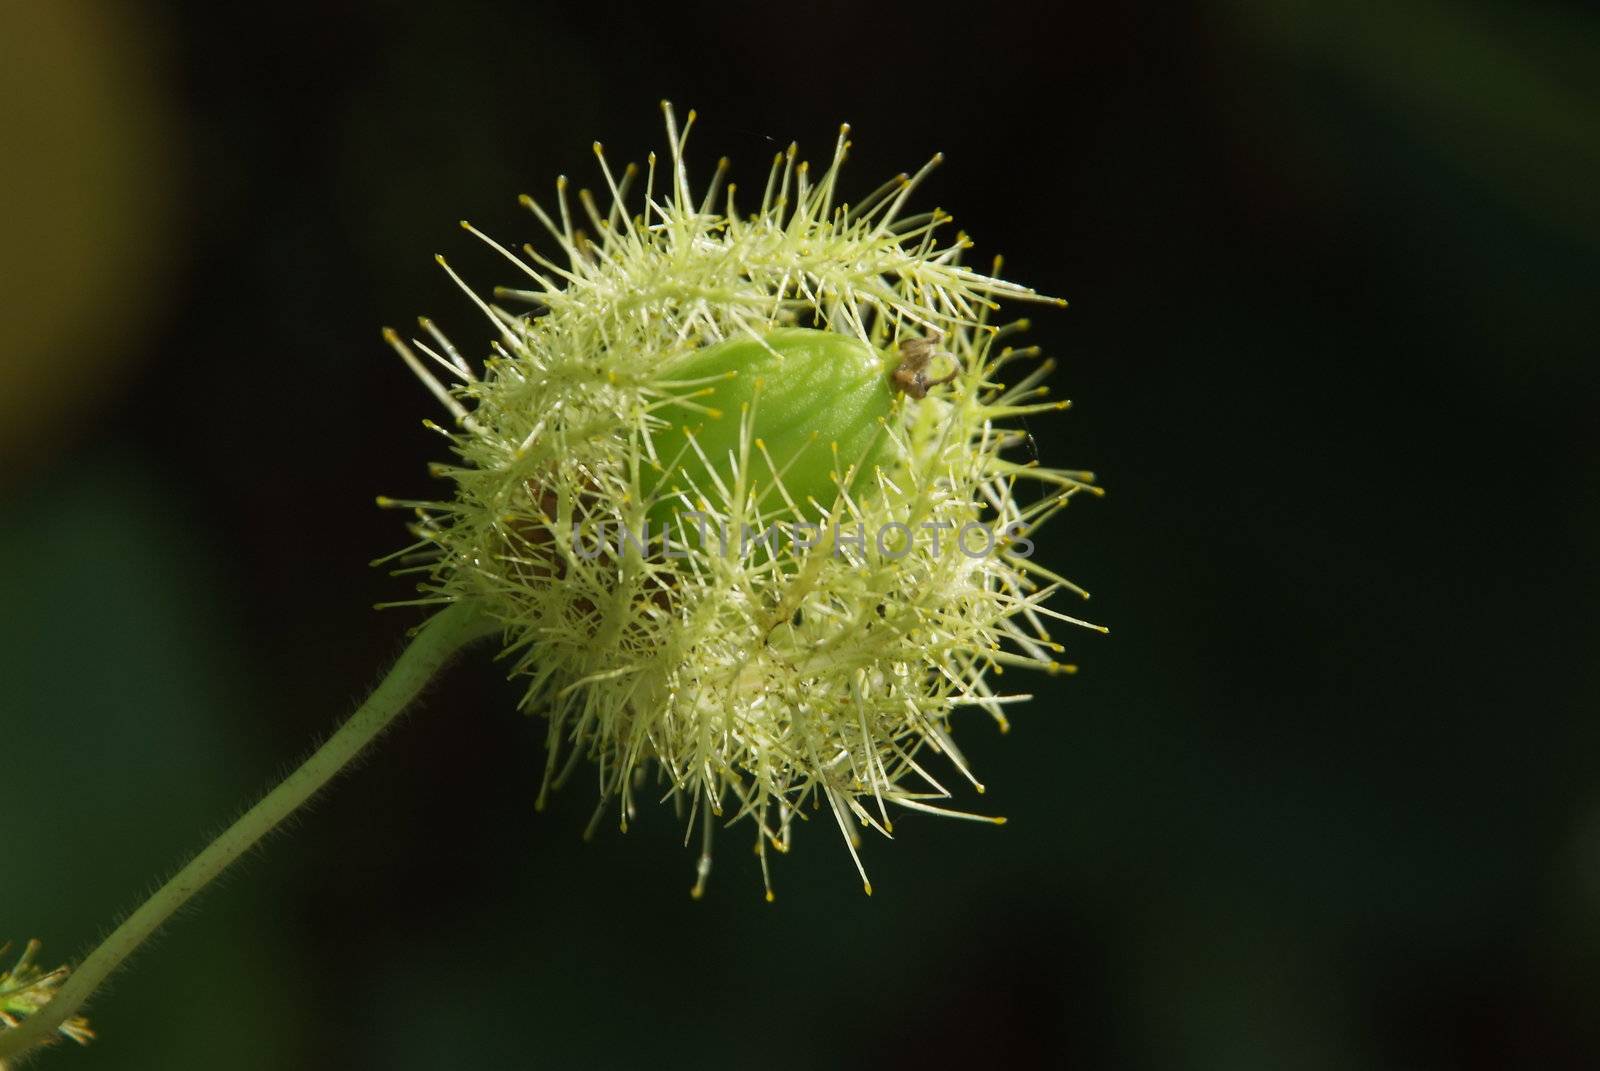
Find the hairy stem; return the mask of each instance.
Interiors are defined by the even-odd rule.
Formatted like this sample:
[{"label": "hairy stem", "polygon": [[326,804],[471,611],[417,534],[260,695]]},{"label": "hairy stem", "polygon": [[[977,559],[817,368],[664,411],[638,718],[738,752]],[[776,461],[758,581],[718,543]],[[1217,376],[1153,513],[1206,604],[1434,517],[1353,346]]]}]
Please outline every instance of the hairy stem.
[{"label": "hairy stem", "polygon": [[13,1029],[0,1031],[0,1062],[52,1038],[58,1027],[75,1013],[96,989],[166,919],[332,779],[399,715],[459,649],[498,627],[477,612],[475,605],[457,602],[426,622],[389,672],[355,713],[310,757],[191,860],[117,927],[84,961],[61,986],[50,1002]]}]

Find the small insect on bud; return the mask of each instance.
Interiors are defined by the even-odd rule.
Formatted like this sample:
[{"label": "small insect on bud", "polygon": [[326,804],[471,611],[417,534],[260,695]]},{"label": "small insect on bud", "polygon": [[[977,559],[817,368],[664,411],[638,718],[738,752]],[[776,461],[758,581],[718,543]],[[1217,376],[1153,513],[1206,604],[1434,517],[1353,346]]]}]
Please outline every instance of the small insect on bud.
[{"label": "small insect on bud", "polygon": [[923,337],[907,339],[900,343],[900,361],[892,376],[895,386],[914,399],[921,399],[925,397],[929,388],[953,381],[960,373],[959,366],[941,378],[930,379],[928,369],[934,357],[940,353],[938,348],[939,336],[933,332]]},{"label": "small insect on bud", "polygon": [[[560,179],[553,211],[523,197],[560,252],[518,254],[484,237],[530,281],[525,290],[495,290],[497,298],[529,302],[537,315],[507,311],[472,294],[493,329],[493,355],[475,365],[425,319],[426,339],[389,341],[453,417],[453,495],[435,503],[410,501],[433,602],[472,602],[504,627],[507,663],[528,681],[524,708],[549,720],[541,802],[586,756],[597,763],[601,800],[591,828],[609,813],[626,829],[657,773],[702,837],[695,890],[706,886],[714,826],[748,818],[770,894],[767,848],[786,852],[798,818],[826,804],[866,885],[857,847],[863,826],[889,832],[891,807],[995,821],[945,807],[953,791],[935,777],[935,754],[977,786],[951,734],[960,710],[973,706],[1007,724],[990,678],[1004,667],[1059,668],[1046,626],[1052,619],[1081,624],[1044,604],[1069,583],[1026,560],[1030,535],[1093,478],[1001,456],[1025,437],[1005,421],[1060,407],[1039,399],[1047,362],[1001,386],[995,370],[1037,353],[999,344],[1019,328],[987,321],[1000,300],[1043,300],[1031,290],[961,265],[965,236],[940,237],[946,214],[903,219],[906,202],[935,163],[846,205],[836,193],[848,136],[841,130],[831,167],[818,176],[788,152],[779,154],[756,211],[739,212],[719,167],[703,194],[690,191],[683,155],[687,132],[666,105],[669,160],[619,171],[599,156],[610,207],[584,194],[577,214]],[[1046,490],[1023,503],[1013,493],[1020,480],[1037,480]],[[629,197],[634,176],[644,175],[645,197]]]}]

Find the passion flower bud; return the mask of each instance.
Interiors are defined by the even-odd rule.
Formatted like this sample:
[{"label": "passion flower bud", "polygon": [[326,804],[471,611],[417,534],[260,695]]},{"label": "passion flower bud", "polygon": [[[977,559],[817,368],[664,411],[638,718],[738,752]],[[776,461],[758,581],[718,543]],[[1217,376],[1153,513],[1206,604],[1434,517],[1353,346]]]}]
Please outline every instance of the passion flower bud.
[{"label": "passion flower bud", "polygon": [[[629,197],[640,170],[613,171],[596,145],[610,207],[580,194],[581,225],[560,179],[555,213],[523,198],[561,253],[495,246],[530,282],[495,296],[535,306],[522,315],[474,296],[497,336],[481,368],[469,363],[428,320],[413,345],[385,335],[454,418],[451,498],[400,503],[418,511],[416,552],[428,552],[423,603],[473,602],[504,627],[507,663],[528,682],[523,707],[549,719],[542,801],[586,757],[595,761],[601,797],[591,828],[610,810],[625,829],[652,767],[703,837],[694,894],[704,889],[715,825],[749,818],[770,898],[767,849],[788,850],[795,820],[825,803],[866,882],[857,849],[862,826],[890,833],[892,807],[999,822],[952,809],[929,754],[941,756],[981,792],[950,734],[962,707],[985,709],[1003,729],[1007,701],[989,682],[1008,665],[1062,671],[1046,621],[1081,623],[1044,604],[1069,582],[1029,560],[1032,533],[1093,478],[1001,456],[1026,438],[1009,420],[1063,405],[1041,400],[1048,361],[1004,385],[1000,373],[1038,353],[1005,344],[1025,323],[990,324],[998,299],[1041,300],[1031,290],[961,266],[965,236],[941,239],[946,214],[902,215],[909,196],[936,161],[848,206],[835,193],[848,142],[842,130],[829,169],[816,180],[792,148],[778,155],[755,210],[740,211],[720,165],[703,195],[692,194],[683,153],[687,132],[664,105],[671,153],[663,168],[650,156],[638,201]],[[1025,503],[1013,494],[1019,479],[1039,481],[1047,492]]]},{"label": "passion flower bud", "polygon": [[891,376],[897,363],[858,339],[834,332],[788,327],[759,338],[734,338],[695,352],[667,373],[692,382],[707,381],[705,420],[679,426],[655,438],[659,454],[683,459],[658,482],[646,476],[644,491],[659,497],[650,517],[663,525],[683,495],[735,479],[745,427],[755,431],[754,454],[743,464],[759,510],[778,502],[779,478],[790,499],[801,504],[832,502],[839,477],[836,467],[841,459],[851,468],[850,488],[855,489],[891,455],[892,439],[886,432],[892,401]]}]

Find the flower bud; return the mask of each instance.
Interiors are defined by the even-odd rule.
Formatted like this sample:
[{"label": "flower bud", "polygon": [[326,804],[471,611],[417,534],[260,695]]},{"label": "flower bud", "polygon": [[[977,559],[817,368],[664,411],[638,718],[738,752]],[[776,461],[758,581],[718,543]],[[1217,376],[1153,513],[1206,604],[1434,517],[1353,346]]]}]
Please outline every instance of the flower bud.
[{"label": "flower bud", "polygon": [[[548,744],[540,802],[586,758],[595,762],[601,797],[591,828],[610,812],[626,829],[653,772],[702,836],[695,895],[705,887],[715,826],[749,819],[769,896],[768,848],[787,851],[797,819],[825,805],[870,891],[857,848],[862,827],[890,832],[893,808],[999,821],[953,809],[934,754],[981,791],[950,734],[960,711],[974,706],[1007,725],[992,679],[1011,666],[1063,671],[1047,622],[1085,624],[1046,605],[1057,590],[1082,591],[1028,558],[1038,526],[1091,486],[1092,476],[1002,456],[1027,438],[1012,421],[1064,406],[1041,400],[1050,364],[1006,343],[1026,323],[990,324],[999,300],[1043,300],[1028,289],[961,265],[966,236],[942,237],[946,214],[903,215],[908,198],[929,169],[897,177],[853,205],[840,202],[836,184],[849,141],[842,129],[831,166],[816,178],[791,148],[777,157],[756,209],[741,210],[720,166],[703,195],[690,191],[682,130],[668,106],[669,160],[616,174],[596,147],[611,205],[580,194],[583,224],[559,179],[556,212],[523,198],[560,253],[498,249],[530,282],[495,296],[534,307],[521,314],[475,296],[496,337],[482,365],[469,363],[429,320],[413,344],[385,336],[452,416],[454,463],[436,467],[454,493],[437,501],[394,502],[417,511],[415,552],[428,554],[423,603],[472,600],[504,626],[506,663],[527,682],[524,709],[547,718]],[[1018,499],[1018,480],[1036,481],[1046,493]]]},{"label": "flower bud", "polygon": [[780,328],[761,338],[734,338],[695,352],[666,374],[690,381],[709,381],[704,419],[656,437],[658,455],[683,458],[659,483],[647,478],[643,490],[659,498],[651,518],[665,525],[682,494],[705,489],[718,480],[731,483],[740,467],[741,449],[750,453],[742,464],[759,511],[778,503],[779,483],[795,503],[822,503],[832,501],[841,459],[851,468],[850,489],[858,488],[891,452],[891,439],[885,430],[892,399],[890,376],[896,363],[856,338],[832,332],[800,328]]}]

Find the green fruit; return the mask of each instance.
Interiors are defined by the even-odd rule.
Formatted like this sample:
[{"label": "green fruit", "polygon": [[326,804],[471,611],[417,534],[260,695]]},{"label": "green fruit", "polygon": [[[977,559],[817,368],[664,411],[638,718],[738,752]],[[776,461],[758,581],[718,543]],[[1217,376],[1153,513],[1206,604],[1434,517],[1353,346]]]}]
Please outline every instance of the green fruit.
[{"label": "green fruit", "polygon": [[[700,414],[655,437],[655,448],[666,473],[651,473],[642,489],[648,497],[660,495],[648,514],[652,524],[670,523],[673,515],[687,508],[672,492],[698,489],[719,512],[727,508],[717,492],[711,470],[732,494],[741,446],[741,422],[750,419],[750,439],[744,485],[756,495],[758,509],[765,515],[787,510],[774,478],[774,465],[789,499],[813,520],[832,505],[847,471],[852,494],[869,484],[874,470],[893,455],[885,424],[894,398],[889,375],[897,362],[854,337],[830,331],[786,327],[772,332],[763,340],[736,338],[704,348],[670,369],[669,378],[675,382],[711,380],[694,399],[714,412]],[[688,442],[691,433],[700,453]]]}]

